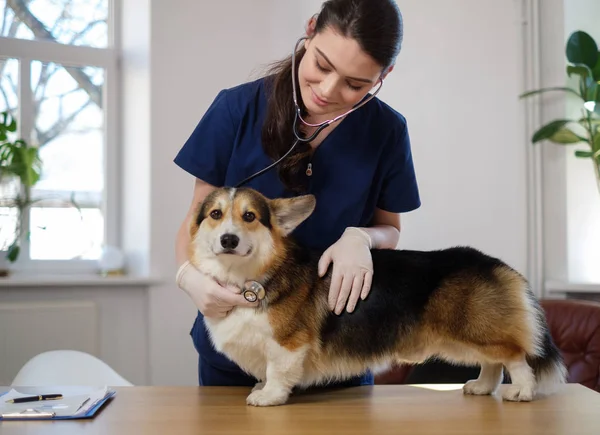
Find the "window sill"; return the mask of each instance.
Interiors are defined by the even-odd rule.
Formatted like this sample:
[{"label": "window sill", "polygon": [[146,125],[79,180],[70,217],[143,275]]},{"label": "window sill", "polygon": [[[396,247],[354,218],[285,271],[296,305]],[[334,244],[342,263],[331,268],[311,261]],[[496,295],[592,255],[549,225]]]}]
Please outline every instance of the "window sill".
[{"label": "window sill", "polygon": [[553,281],[549,281],[545,283],[547,292],[552,293],[588,293],[593,294],[597,293],[600,294],[600,283],[585,283],[567,282]]},{"label": "window sill", "polygon": [[21,274],[15,273],[8,277],[0,278],[0,288],[21,287],[113,287],[142,286],[152,286],[163,282],[158,277],[138,276],[124,276],[104,277],[97,275],[61,275],[39,274]]}]

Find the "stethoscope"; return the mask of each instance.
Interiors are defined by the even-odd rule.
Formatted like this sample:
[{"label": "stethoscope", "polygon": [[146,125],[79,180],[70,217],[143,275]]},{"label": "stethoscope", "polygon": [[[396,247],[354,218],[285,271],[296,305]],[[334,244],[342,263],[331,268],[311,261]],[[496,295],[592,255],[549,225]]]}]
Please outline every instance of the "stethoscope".
[{"label": "stethoscope", "polygon": [[[291,153],[299,143],[307,143],[313,141],[325,128],[348,115],[364,105],[377,95],[383,85],[383,78],[379,77],[379,85],[375,92],[363,98],[363,100],[346,112],[332,119],[316,124],[310,123],[303,119],[298,101],[296,85],[296,52],[300,43],[308,37],[302,37],[296,43],[292,55],[292,80],[293,100],[296,112],[293,123],[293,132],[295,139],[293,144],[287,152],[275,162],[265,168],[246,178],[235,186],[237,188],[275,167]],[[256,281],[247,281],[244,285],[243,296],[247,301],[252,302],[264,299],[266,293],[263,285]],[[315,127],[317,128],[310,136],[306,137],[301,136],[298,125],[298,120],[308,127]]]}]

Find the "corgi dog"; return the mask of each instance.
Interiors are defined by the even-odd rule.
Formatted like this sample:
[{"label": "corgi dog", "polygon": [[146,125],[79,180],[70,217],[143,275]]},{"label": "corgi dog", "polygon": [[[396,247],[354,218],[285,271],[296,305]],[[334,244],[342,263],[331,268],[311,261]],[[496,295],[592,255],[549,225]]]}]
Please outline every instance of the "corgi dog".
[{"label": "corgi dog", "polygon": [[481,367],[479,377],[463,385],[464,394],[487,395],[495,393],[503,378],[503,368],[509,372],[511,383],[501,395],[507,401],[531,401],[539,393],[550,393],[567,380],[565,365],[550,335],[544,313],[523,276],[500,260],[468,247],[457,247],[428,252],[405,250],[371,249],[374,270],[371,289],[365,300],[359,300],[355,310],[337,315],[327,308],[331,271],[320,279],[317,266],[321,253],[306,249],[295,242],[291,232],[314,212],[316,201],[313,195],[271,199],[250,188],[217,188],[203,200],[190,227],[189,259],[194,266],[220,283],[246,288],[249,282],[265,291],[256,308],[236,307],[224,318],[203,318],[214,347],[259,381],[245,400],[248,405],[269,406],[286,404],[294,387],[304,388],[347,379],[371,371],[376,372],[395,363],[419,364],[434,356],[450,362]]}]

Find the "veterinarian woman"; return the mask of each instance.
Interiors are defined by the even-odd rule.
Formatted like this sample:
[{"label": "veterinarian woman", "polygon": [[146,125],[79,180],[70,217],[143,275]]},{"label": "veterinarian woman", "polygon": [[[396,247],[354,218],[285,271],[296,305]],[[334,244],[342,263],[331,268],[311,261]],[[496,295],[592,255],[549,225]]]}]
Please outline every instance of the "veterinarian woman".
[{"label": "veterinarian woman", "polygon": [[[235,306],[254,306],[231,289],[222,287],[187,263],[188,226],[197,204],[217,186],[235,186],[246,178],[268,166],[288,152],[295,140],[294,127],[296,112],[293,84],[295,78],[297,103],[301,110],[301,118],[296,125],[299,136],[305,139],[317,130],[317,124],[345,114],[361,102],[365,104],[325,128],[313,141],[299,143],[279,165],[244,184],[271,198],[313,193],[318,202],[312,216],[295,230],[294,235],[302,245],[325,250],[318,267],[321,274],[331,266],[333,275],[329,300],[331,309],[337,314],[353,310],[359,298],[368,295],[373,272],[370,248],[396,248],[400,233],[400,214],[418,208],[420,204],[406,120],[402,115],[375,97],[367,100],[383,83],[392,70],[401,46],[403,31],[401,14],[393,0],[328,0],[322,6],[321,11],[308,22],[305,38],[293,46],[295,54],[280,62],[264,78],[220,91],[175,159],[175,163],[195,177],[194,192],[189,211],[177,235],[176,254],[179,267],[177,282],[196,304],[199,312],[191,332],[199,357],[199,385],[253,386],[257,381],[243,373],[236,365],[213,349],[203,323],[203,316],[224,317]],[[368,373],[343,385],[373,384],[373,376]]]}]

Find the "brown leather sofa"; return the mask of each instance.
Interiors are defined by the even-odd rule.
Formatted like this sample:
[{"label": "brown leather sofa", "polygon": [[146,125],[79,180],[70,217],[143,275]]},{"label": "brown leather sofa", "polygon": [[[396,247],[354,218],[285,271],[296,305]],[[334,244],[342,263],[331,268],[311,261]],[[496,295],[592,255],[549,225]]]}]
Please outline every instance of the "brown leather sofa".
[{"label": "brown leather sofa", "polygon": [[[568,369],[568,383],[578,383],[600,392],[600,303],[582,300],[553,300],[547,299],[540,302],[545,311],[551,334],[562,354]],[[398,366],[375,376],[375,384],[435,383],[454,382],[463,383],[478,376],[479,369],[455,367],[441,363],[434,362],[418,366]]]}]

